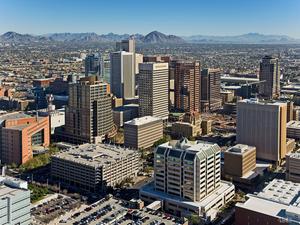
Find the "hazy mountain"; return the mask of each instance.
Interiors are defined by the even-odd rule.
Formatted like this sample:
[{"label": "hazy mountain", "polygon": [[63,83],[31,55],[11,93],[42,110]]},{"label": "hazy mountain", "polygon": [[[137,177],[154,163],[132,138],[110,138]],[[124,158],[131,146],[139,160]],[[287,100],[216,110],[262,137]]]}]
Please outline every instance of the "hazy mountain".
[{"label": "hazy mountain", "polygon": [[279,43],[277,44],[284,43],[300,43],[300,39],[295,39],[285,35],[267,35],[256,33],[250,33],[246,34],[233,36],[213,36],[197,35],[185,37],[182,38],[188,42],[195,43],[228,43],[247,44],[252,44]]},{"label": "hazy mountain", "polygon": [[166,35],[162,33],[157,31],[153,31],[146,35],[142,40],[145,43],[184,43],[185,41],[180,37],[173,35]]},{"label": "hazy mountain", "polygon": [[188,42],[189,43],[222,43],[245,44],[279,44],[300,43],[300,39],[295,39],[285,35],[265,35],[257,33],[250,33],[241,35],[233,36],[216,36],[196,35],[185,37],[181,37],[173,35],[167,35],[160,32],[156,31],[151,32],[145,36],[141,34],[116,34],[112,33],[104,34],[99,35],[95,33],[57,33],[41,35],[37,35],[21,34],[11,31],[0,35],[0,42],[22,43],[35,42],[54,42],[52,41],[61,42],[114,42],[118,41],[132,37],[138,42],[145,43],[176,43],[176,44]]}]

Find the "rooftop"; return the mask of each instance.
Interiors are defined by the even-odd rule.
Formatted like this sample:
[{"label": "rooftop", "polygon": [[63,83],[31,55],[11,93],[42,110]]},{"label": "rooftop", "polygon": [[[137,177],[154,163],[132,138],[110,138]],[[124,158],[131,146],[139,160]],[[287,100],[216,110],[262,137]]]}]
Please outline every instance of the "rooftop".
[{"label": "rooftop", "polygon": [[300,183],[294,183],[290,181],[286,181],[277,179],[274,179],[259,193],[256,195],[246,195],[250,198],[244,203],[237,203],[236,206],[242,208],[258,212],[267,215],[275,217],[281,218],[292,221],[299,221],[300,209]]},{"label": "rooftop", "polygon": [[236,144],[236,145],[226,150],[226,152],[229,152],[233,154],[242,154],[254,148],[253,146],[249,146],[244,144]]},{"label": "rooftop", "polygon": [[260,100],[256,98],[251,98],[249,99],[244,99],[239,101],[238,103],[247,103],[251,104],[264,105],[275,105],[279,106],[286,105],[286,102],[275,101],[269,100]]},{"label": "rooftop", "polygon": [[108,165],[122,159],[129,157],[134,154],[138,154],[138,152],[130,149],[112,145],[104,144],[87,144],[89,143],[76,146],[72,147],[66,150],[62,150],[57,154],[52,157],[62,159],[69,161],[72,161],[77,163],[95,167],[99,167],[103,166]]},{"label": "rooftop", "polygon": [[300,121],[299,121],[292,120],[287,123],[287,128],[289,128],[300,129]]},{"label": "rooftop", "polygon": [[133,125],[137,126],[147,124],[152,122],[161,121],[162,121],[161,118],[149,116],[143,116],[145,117],[137,118],[136,118],[132,120],[125,122],[126,125]]}]

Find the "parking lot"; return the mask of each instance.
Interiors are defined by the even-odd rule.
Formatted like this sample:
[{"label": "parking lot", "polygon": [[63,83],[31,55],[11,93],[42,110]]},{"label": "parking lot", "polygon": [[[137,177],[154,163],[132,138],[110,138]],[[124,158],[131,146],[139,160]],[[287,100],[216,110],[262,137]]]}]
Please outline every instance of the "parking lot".
[{"label": "parking lot", "polygon": [[76,200],[64,195],[57,195],[57,197],[51,199],[40,204],[38,204],[31,208],[31,214],[33,218],[33,223],[36,224],[51,224],[51,221],[63,214],[64,214],[79,207],[80,207],[81,203],[79,200]]},{"label": "parking lot", "polygon": [[103,199],[89,206],[82,210],[78,210],[68,217],[65,217],[61,219],[59,224],[88,225],[86,224],[97,225],[113,224],[126,225],[141,225],[145,224],[156,225],[167,225],[182,224],[183,222],[179,219],[163,213],[161,212],[148,212],[144,209],[145,210],[140,210],[130,209],[126,208],[122,201],[112,198]]}]

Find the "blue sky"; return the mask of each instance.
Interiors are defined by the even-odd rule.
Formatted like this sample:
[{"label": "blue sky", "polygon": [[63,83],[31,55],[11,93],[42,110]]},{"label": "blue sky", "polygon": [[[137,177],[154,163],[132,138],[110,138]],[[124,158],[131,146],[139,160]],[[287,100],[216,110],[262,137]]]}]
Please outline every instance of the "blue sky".
[{"label": "blue sky", "polygon": [[234,35],[255,32],[266,34],[283,34],[300,39],[300,0],[0,0],[0,34],[9,31],[14,31],[22,33],[41,34],[59,32],[94,32],[101,34],[110,32],[119,33],[140,33],[145,34],[151,31],[156,30],[169,34],[184,35],[202,34],[203,35]]}]

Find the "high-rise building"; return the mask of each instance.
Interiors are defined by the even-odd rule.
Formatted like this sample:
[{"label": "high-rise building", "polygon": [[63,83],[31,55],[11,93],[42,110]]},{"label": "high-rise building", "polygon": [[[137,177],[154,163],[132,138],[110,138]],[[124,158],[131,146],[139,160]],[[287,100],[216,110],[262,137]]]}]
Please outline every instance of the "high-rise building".
[{"label": "high-rise building", "polygon": [[220,89],[221,81],[220,82],[221,73],[219,69],[203,69],[201,72],[201,101],[201,110],[202,112],[213,111],[218,109],[222,107],[222,98],[220,93]]},{"label": "high-rise building", "polygon": [[265,56],[260,63],[259,80],[264,82],[260,84],[259,90],[259,94],[263,97],[271,99],[272,98],[280,95],[280,67],[278,58],[274,58],[270,56]]},{"label": "high-rise building", "polygon": [[167,121],[169,112],[168,109],[168,104],[169,100],[168,93],[168,78],[169,72],[168,67],[168,63],[143,63],[139,65],[139,81],[138,85],[139,105],[139,116],[141,117],[146,116],[150,116],[159,117]]},{"label": "high-rise building", "polygon": [[177,61],[171,65],[175,66],[174,67],[174,81],[175,103],[175,108],[182,111],[187,112],[199,111],[200,95],[200,62],[196,61],[192,62],[184,61]]},{"label": "high-rise building", "polygon": [[101,74],[101,57],[99,55],[93,54],[89,54],[91,55],[87,55],[85,59],[85,76],[89,76],[90,74],[92,75],[96,75],[100,76]]},{"label": "high-rise building", "polygon": [[0,176],[0,182],[1,180],[0,189],[0,207],[1,205],[0,213],[1,211],[0,224],[3,225],[5,224],[10,225],[27,225],[32,224],[31,221],[30,211],[31,207],[30,200],[30,190],[28,189],[28,185],[26,181],[23,181],[14,177]]},{"label": "high-rise building", "polygon": [[110,57],[111,63],[110,80],[111,90],[114,95],[118,98],[122,98],[127,99],[136,97],[135,96],[135,60],[134,53],[127,52],[123,51],[117,51],[119,52],[115,52],[111,53]]},{"label": "high-rise building", "polygon": [[64,137],[69,141],[73,143],[82,143],[86,142],[91,143],[100,141],[108,135],[113,128],[112,110],[111,103],[111,99],[108,95],[108,84],[100,82],[95,76],[89,76],[91,77],[81,78],[78,83],[73,83],[69,85],[69,99],[68,104],[66,107],[66,112]]},{"label": "high-rise building", "polygon": [[259,101],[256,99],[248,99],[237,102],[237,143],[250,145],[256,147],[256,155],[258,159],[266,160],[276,162],[278,162],[285,157],[286,153],[286,122],[287,104],[282,102],[275,102]]},{"label": "high-rise building", "polygon": [[140,193],[141,199],[148,203],[156,200],[163,201],[163,205],[165,210],[179,216],[186,216],[191,214],[195,214],[205,219],[209,218],[214,219],[216,211],[233,198],[234,194],[234,185],[228,182],[221,181],[220,176],[220,147],[216,144],[201,142],[197,142],[193,143],[184,138],[176,142],[171,141],[161,145],[155,150],[154,157],[154,183],[148,184],[141,188]]},{"label": "high-rise building", "polygon": [[135,53],[135,40],[133,39],[129,39],[127,40],[123,40],[120,42],[116,42],[116,51],[124,51],[132,53]]},{"label": "high-rise building", "polygon": [[33,157],[33,153],[34,147],[42,146],[43,147],[48,147],[50,143],[50,132],[49,117],[38,117],[25,114],[21,112],[13,112],[15,113],[10,113],[0,116],[0,155],[1,163],[10,164],[14,163],[18,165],[22,164],[26,162]]}]

